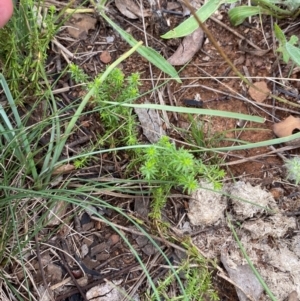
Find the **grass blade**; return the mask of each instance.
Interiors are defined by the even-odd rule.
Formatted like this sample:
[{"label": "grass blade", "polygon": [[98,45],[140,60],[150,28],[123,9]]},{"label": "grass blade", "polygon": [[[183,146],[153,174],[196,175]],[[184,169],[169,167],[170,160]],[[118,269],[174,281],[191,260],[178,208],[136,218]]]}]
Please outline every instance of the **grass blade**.
[{"label": "grass blade", "polygon": [[[162,71],[170,76],[175,80],[180,83],[181,83],[181,81],[178,74],[176,70],[168,61],[152,48],[144,46],[141,46],[141,47],[137,49],[137,52]],[[108,17],[103,13],[101,13],[102,17],[120,34],[127,43],[133,47],[134,46],[138,43],[134,38],[122,29],[117,25]]]},{"label": "grass blade", "polygon": [[147,104],[138,104],[122,103],[122,104],[115,102],[111,102],[105,101],[105,103],[107,103],[115,105],[120,105],[128,107],[139,108],[152,109],[163,110],[173,112],[186,113],[204,115],[213,116],[217,116],[226,118],[241,119],[254,122],[263,123],[264,123],[265,119],[260,117],[254,116],[238,113],[222,111],[219,110],[201,109],[185,107],[178,107],[165,105]]},{"label": "grass blade", "polygon": [[265,290],[268,295],[272,301],[277,301],[276,297],[273,294],[270,290],[265,282],[257,270],[254,266],[252,262],[248,256],[242,244],[239,239],[235,230],[229,218],[227,216],[227,218],[229,225],[229,226],[238,245],[244,257],[255,275],[262,286]]},{"label": "grass blade", "polygon": [[[183,22],[178,26],[172,30],[161,36],[161,38],[168,39],[176,38],[185,36],[189,34],[190,34],[197,29],[199,25],[198,24],[194,17],[192,16]],[[199,18],[202,22],[205,22],[220,6],[221,5],[225,3],[232,3],[237,2],[237,0],[229,1],[220,0],[214,1],[216,0],[211,0],[207,2],[199,9],[198,9],[196,13]]]}]

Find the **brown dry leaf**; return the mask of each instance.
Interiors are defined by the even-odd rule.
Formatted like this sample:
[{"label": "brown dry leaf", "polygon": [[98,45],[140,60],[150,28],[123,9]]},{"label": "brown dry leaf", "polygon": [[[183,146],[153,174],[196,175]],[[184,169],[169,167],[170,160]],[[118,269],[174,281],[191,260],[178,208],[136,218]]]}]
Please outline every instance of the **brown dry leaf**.
[{"label": "brown dry leaf", "polygon": [[[140,108],[135,108],[135,111],[137,115],[142,127],[143,133],[151,143],[155,143],[162,137],[160,136],[167,135],[162,127],[162,122],[156,110]],[[145,103],[150,103],[147,101],[145,101]]]},{"label": "brown dry leaf", "polygon": [[149,10],[145,10],[142,12],[139,6],[131,0],[115,0],[115,4],[119,11],[125,16],[130,19],[136,19],[143,16],[146,17],[151,16],[151,12]]},{"label": "brown dry leaf", "polygon": [[55,264],[51,263],[50,262],[47,266],[47,275],[50,279],[51,277],[51,283],[57,283],[61,281],[62,279],[62,267],[59,266]]},{"label": "brown dry leaf", "polygon": [[182,7],[180,3],[176,2],[178,3],[172,2],[168,2],[167,5],[167,10],[175,10]]},{"label": "brown dry leaf", "polygon": [[[289,116],[289,117],[282,121],[273,125],[273,132],[274,132],[276,136],[280,138],[289,136],[295,133],[296,132],[300,131],[300,118],[292,117],[294,116]],[[296,139],[292,141],[285,143],[288,145],[299,145],[300,143],[300,139]]]},{"label": "brown dry leaf", "polygon": [[47,216],[47,225],[50,226],[55,226],[61,224],[63,216],[65,215],[67,209],[67,205],[66,202],[62,201],[57,201],[55,204],[55,205],[49,212]]},{"label": "brown dry leaf", "polygon": [[72,22],[68,22],[67,25],[69,26],[68,28],[68,32],[73,38],[78,39],[85,39],[90,29],[94,29],[97,21],[96,19],[88,15],[84,14],[74,14],[72,17]]},{"label": "brown dry leaf", "polygon": [[240,301],[245,301],[249,300],[247,296],[253,297],[250,300],[259,300],[263,292],[263,288],[259,281],[253,272],[249,265],[241,265],[237,264],[228,256],[226,251],[222,249],[221,256],[221,261],[228,273],[231,280],[238,285],[239,288],[236,288],[237,294]]},{"label": "brown dry leaf", "polygon": [[254,83],[254,86],[258,88],[258,89],[262,91],[263,92],[261,92],[257,90],[253,87],[251,86],[248,91],[252,99],[256,101],[257,102],[261,103],[266,100],[270,92],[269,87],[268,89],[266,82],[264,81],[260,81],[262,82],[258,82]]},{"label": "brown dry leaf", "polygon": [[111,61],[111,57],[110,53],[106,50],[104,51],[100,54],[100,58],[101,62],[105,63],[106,64],[110,63]]},{"label": "brown dry leaf", "polygon": [[289,295],[288,297],[288,301],[299,301],[297,292],[296,291],[292,291]]},{"label": "brown dry leaf", "polygon": [[71,164],[66,164],[61,166],[60,166],[54,170],[52,174],[55,175],[56,175],[64,173],[69,172],[75,169],[75,166]]},{"label": "brown dry leaf", "polygon": [[185,37],[180,45],[175,52],[168,60],[169,63],[174,66],[185,65],[188,61],[192,59],[195,54],[199,51],[202,46],[204,39],[204,33],[201,28],[199,28],[196,30],[191,34]]},{"label": "brown dry leaf", "polygon": [[115,301],[119,301],[123,300],[124,295],[123,289],[122,287],[118,287],[122,282],[124,280],[114,280],[111,282],[106,280],[106,283],[101,284],[93,287],[87,291],[86,296],[87,300],[102,301],[109,301],[113,300]]}]

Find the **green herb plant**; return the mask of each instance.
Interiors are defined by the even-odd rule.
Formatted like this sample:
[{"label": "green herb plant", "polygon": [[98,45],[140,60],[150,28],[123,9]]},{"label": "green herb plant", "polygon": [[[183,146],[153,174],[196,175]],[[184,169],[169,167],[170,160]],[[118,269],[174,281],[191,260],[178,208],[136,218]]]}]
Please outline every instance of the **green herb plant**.
[{"label": "green herb plant", "polygon": [[295,0],[289,0],[285,1],[279,0],[256,0],[251,3],[251,6],[243,6],[245,5],[235,7],[230,10],[228,14],[230,19],[231,23],[235,26],[242,24],[246,18],[255,15],[262,15],[260,14],[270,15],[280,19],[289,18],[287,17],[295,18],[299,13],[299,9],[300,5],[299,1]]},{"label": "green herb plant", "polygon": [[[120,69],[114,68],[109,74],[106,79],[97,89],[94,94],[92,101],[97,111],[99,111],[103,127],[104,127],[104,134],[99,140],[99,145],[110,147],[114,147],[122,145],[129,146],[138,145],[137,132],[137,123],[136,118],[133,113],[133,108],[122,106],[119,104],[130,103],[139,97],[139,92],[138,87],[140,83],[138,73],[133,73],[126,78],[124,74]],[[70,69],[72,78],[78,83],[89,82],[89,78],[76,64],[71,64]],[[87,86],[88,91],[94,83],[89,83]],[[111,104],[108,102],[117,102],[117,104]]]},{"label": "green herb plant", "polygon": [[287,177],[290,180],[295,181],[295,183],[297,186],[300,182],[300,158],[297,156],[291,159],[287,159],[285,162],[285,166],[288,174]]},{"label": "green herb plant", "polygon": [[149,148],[145,149],[142,159],[143,163],[140,170],[145,179],[150,182],[155,180],[159,182],[158,187],[153,188],[154,199],[152,205],[151,217],[157,220],[161,220],[161,208],[165,205],[167,197],[172,187],[180,187],[189,194],[198,188],[198,184],[197,177],[200,176],[213,183],[215,189],[221,189],[221,181],[225,175],[224,171],[217,167],[204,164],[200,159],[196,159],[190,152],[182,147],[178,148],[172,143],[168,137],[164,136],[158,141],[158,143]]},{"label": "green herb plant", "polygon": [[299,46],[298,37],[294,35],[293,34],[288,41],[284,33],[276,23],[275,22],[274,27],[275,35],[279,43],[279,47],[277,48],[277,52],[280,52],[282,55],[283,62],[287,64],[291,58],[297,65],[300,65],[300,50]]},{"label": "green herb plant", "polygon": [[[181,278],[185,287],[185,291],[187,298],[191,301],[208,300],[215,301],[220,299],[217,294],[213,288],[211,273],[208,266],[208,260],[201,255],[196,248],[188,239],[182,242],[182,243],[187,251],[187,257],[180,262],[181,263],[176,263],[177,267],[176,272]],[[165,300],[184,300],[183,296],[179,295],[170,297],[170,293],[173,292],[172,287],[175,281],[174,273],[169,273],[166,274],[163,279],[159,279],[156,286],[159,294]],[[154,294],[148,297],[148,300],[154,301],[156,300]]]},{"label": "green herb plant", "polygon": [[57,16],[55,16],[55,7],[51,5],[47,11],[42,8],[42,1],[24,0],[20,0],[16,5],[13,17],[7,26],[0,30],[0,60],[3,64],[2,72],[7,79],[10,89],[15,101],[23,103],[27,99],[32,100],[42,95],[47,87],[40,82],[47,80],[44,69],[46,64],[47,52],[50,42],[53,38],[58,28],[56,24]]}]

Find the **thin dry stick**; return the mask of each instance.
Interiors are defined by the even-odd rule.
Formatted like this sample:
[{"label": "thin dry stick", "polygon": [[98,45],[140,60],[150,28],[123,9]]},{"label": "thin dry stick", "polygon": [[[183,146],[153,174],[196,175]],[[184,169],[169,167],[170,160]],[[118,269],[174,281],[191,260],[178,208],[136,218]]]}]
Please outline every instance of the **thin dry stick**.
[{"label": "thin dry stick", "polygon": [[249,86],[255,89],[261,93],[270,96],[279,101],[287,104],[292,106],[300,108],[300,105],[289,101],[285,99],[272,94],[273,93],[267,93],[258,88],[254,85],[245,77],[244,77],[242,73],[240,73],[233,63],[224,52],[215,39],[211,33],[207,28],[201,21],[197,15],[193,6],[191,6],[189,2],[187,0],[183,0],[184,3],[191,12],[194,17],[196,20],[199,26],[205,33],[210,41],[216,49],[226,62],[239,77]]},{"label": "thin dry stick", "polygon": [[[131,289],[129,295],[132,299],[134,295],[140,287],[140,286],[146,277],[146,275],[144,272],[139,278]],[[157,253],[151,262],[147,264],[147,268],[149,268],[153,267],[158,258],[161,254],[159,253]],[[126,299],[124,297],[122,301],[126,301]]]},{"label": "thin dry stick", "polygon": [[220,164],[220,166],[227,166],[232,165],[239,164],[250,161],[255,160],[259,158],[265,157],[274,154],[276,154],[283,160],[287,159],[282,155],[280,153],[284,151],[287,151],[292,149],[299,148],[299,146],[287,146],[277,149],[276,148],[272,146],[273,147],[268,147],[273,150],[267,153],[241,159],[236,161],[230,162],[228,162]]},{"label": "thin dry stick", "polygon": [[[66,269],[72,280],[78,290],[84,301],[88,301],[84,292],[81,287],[78,283],[78,282],[74,276],[66,260],[65,255],[64,253],[59,250],[58,252],[62,261],[63,261],[63,265]],[[63,240],[61,240],[61,243],[63,243]]]},{"label": "thin dry stick", "polygon": [[53,293],[49,287],[47,282],[46,279],[40,254],[39,244],[37,234],[35,234],[35,235],[36,253],[40,270],[42,276],[42,280],[46,291],[47,291],[49,296],[52,301],[54,301],[53,294]]}]

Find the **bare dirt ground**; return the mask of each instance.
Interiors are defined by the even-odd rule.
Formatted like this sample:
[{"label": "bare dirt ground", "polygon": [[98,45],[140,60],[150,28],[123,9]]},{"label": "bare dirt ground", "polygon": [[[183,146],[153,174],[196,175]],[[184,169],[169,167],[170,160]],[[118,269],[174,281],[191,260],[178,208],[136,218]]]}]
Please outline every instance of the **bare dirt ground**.
[{"label": "bare dirt ground", "polygon": [[[270,98],[258,103],[250,97],[247,87],[236,76],[209,41],[205,40],[202,47],[180,73],[182,84],[171,81],[163,89],[159,89],[165,104],[177,106],[186,106],[186,99],[194,99],[198,93],[203,103],[203,108],[257,115],[267,119],[264,124],[245,123],[239,127],[236,120],[213,117],[194,116],[206,120],[210,135],[225,132],[227,138],[237,138],[250,142],[257,142],[275,138],[272,128],[274,123],[284,119],[292,114],[297,117],[299,109],[285,105]],[[66,237],[65,241],[52,240],[54,248],[61,248],[67,253],[75,257],[75,250],[79,250],[81,257],[75,259],[81,264],[81,268],[76,268],[76,263],[59,251],[55,256],[48,251],[42,253],[42,261],[48,264],[43,273],[35,272],[36,283],[42,283],[42,274],[45,273],[48,282],[53,290],[55,285],[55,300],[82,300],[76,287],[68,277],[76,278],[77,282],[82,281],[85,290],[94,286],[105,278],[109,280],[125,278],[125,289],[140,277],[135,258],[119,236],[112,231],[110,227],[84,213],[69,222],[69,227],[61,227],[60,234]],[[264,238],[247,234],[252,243],[261,241],[271,249],[280,251],[280,244],[290,249],[296,260],[300,254],[291,248],[299,235],[298,218],[300,203],[298,196],[299,188],[285,180],[286,172],[281,158],[267,147],[219,154],[225,159],[224,168],[230,178],[249,183],[253,186],[260,185],[262,190],[269,192],[274,201],[271,207],[282,213],[289,213],[293,222],[281,235],[268,232]],[[262,23],[258,17],[253,17],[251,23],[246,22],[238,27],[233,27],[228,20],[227,7],[222,7],[214,17],[217,21],[210,19],[205,24],[227,55],[241,72],[256,82],[265,82],[273,93],[287,98],[292,102],[297,102],[296,97],[285,95],[272,78],[287,76],[289,66],[277,63],[278,54],[274,52],[273,36],[270,17],[262,16]],[[64,51],[55,46],[49,51],[49,69],[60,72],[57,66],[61,65],[61,71],[70,60],[81,66],[89,76],[94,76],[105,69],[107,65],[122,55],[130,47],[95,13],[71,17],[67,26],[57,35],[57,40],[73,54],[74,58],[63,56]],[[220,257],[225,255],[224,246],[234,254],[232,243],[223,239],[232,235],[226,223],[225,214],[216,223],[199,226],[191,225],[188,217],[189,209],[188,200],[183,197],[176,197],[176,192],[167,205],[165,214],[169,223],[183,233],[189,233],[194,242],[206,256],[216,258],[224,272],[226,263],[220,263]],[[149,63],[136,53],[122,63],[120,67],[127,76],[135,71],[141,74],[142,84],[140,88],[141,93],[147,92],[164,81],[165,77],[156,67],[149,68]],[[75,172],[79,182],[81,177],[98,177],[101,163],[101,175],[119,179],[125,176],[121,170],[127,159],[121,156],[117,159],[106,156],[94,164]],[[150,226],[147,216],[147,208],[149,201],[115,193],[107,194],[103,198],[129,213],[142,218]],[[160,38],[161,30],[159,23],[151,17],[146,17],[147,43],[168,58],[173,54],[181,40],[172,43]],[[133,35],[135,39],[145,41],[142,18],[131,20],[127,18],[111,2],[109,15],[125,30]],[[150,243],[141,236],[135,235],[135,230],[123,229],[133,245],[146,262],[151,261],[157,256],[155,264],[164,263]],[[182,139],[176,128],[188,128],[189,122],[185,115],[167,113],[171,126],[164,125],[167,134],[176,140],[179,146]],[[221,300],[239,300],[233,285],[215,272],[214,284]],[[102,133],[101,123],[98,116],[91,114],[82,116],[81,123],[88,141]],[[270,220],[270,215],[263,211],[239,218],[238,212],[232,200],[227,202],[226,209],[238,221],[264,222]],[[131,229],[127,220],[107,209],[102,213],[115,224]],[[71,88],[70,92],[57,95],[63,101],[70,102],[80,96],[81,91],[77,88]],[[279,295],[278,300],[282,300],[295,290],[300,294],[299,283],[293,283],[291,278],[296,276],[292,274],[284,274],[292,284],[284,295]],[[267,252],[258,243],[255,247],[260,253],[260,259],[254,262],[262,267],[271,263],[261,254]],[[139,101],[155,103],[159,102],[157,92],[142,97]],[[273,267],[280,275],[279,279],[283,279],[281,274],[300,267],[295,263],[289,268]],[[263,50],[270,49],[263,55],[231,31],[237,33]],[[57,87],[72,86],[69,78],[61,78]],[[172,27],[183,21],[183,17],[165,16],[171,18]],[[286,86],[298,90],[299,81],[285,81]],[[79,34],[69,29],[81,25],[86,29]],[[271,223],[271,228],[284,227],[288,222],[282,224],[278,221]],[[169,257],[174,256],[176,249],[168,246]],[[221,140],[219,146],[227,146],[235,143]],[[79,132],[70,143],[85,137]],[[298,154],[298,149],[286,152],[285,156]],[[287,34],[300,34],[298,26]],[[63,262],[63,266],[71,266],[71,272],[64,269],[57,261]],[[183,225],[185,221],[190,226],[189,231],[185,232]],[[77,150],[87,145],[83,143],[75,146]],[[71,229],[75,229],[81,235],[73,235]],[[298,79],[298,73],[294,72],[291,78]],[[145,287],[141,284],[137,292],[142,292]],[[82,279],[83,269],[88,277]],[[142,133],[140,139],[147,142]],[[245,193],[251,198],[251,190]],[[244,238],[242,229],[238,234]],[[37,267],[37,260],[31,266]],[[150,5],[145,1],[146,8]],[[151,273],[158,273],[153,269]],[[285,28],[284,22],[280,25]],[[137,204],[144,202],[142,206]]]}]

